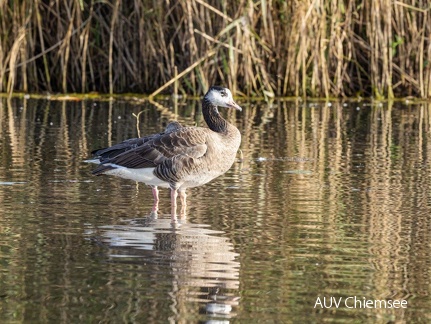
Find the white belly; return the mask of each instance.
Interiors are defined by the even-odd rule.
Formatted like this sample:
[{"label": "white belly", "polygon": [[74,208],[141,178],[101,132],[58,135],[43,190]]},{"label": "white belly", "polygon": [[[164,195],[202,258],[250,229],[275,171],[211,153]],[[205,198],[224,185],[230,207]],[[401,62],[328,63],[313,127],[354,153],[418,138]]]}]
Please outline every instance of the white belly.
[{"label": "white belly", "polygon": [[[151,186],[156,186],[164,188],[170,188],[170,184],[167,182],[156,177],[153,171],[156,168],[138,168],[136,169],[128,168],[114,164],[105,164],[114,167],[114,169],[104,171],[104,174],[111,175],[135,181],[144,183]],[[201,186],[207,183],[216,178],[224,173],[219,171],[213,170],[208,170],[204,173],[191,174],[185,175],[176,185],[179,190],[184,190],[188,188]]]},{"label": "white belly", "polygon": [[207,183],[221,175],[223,173],[211,171],[207,171],[207,172],[199,174],[193,174],[185,176],[182,180],[182,184],[178,188],[183,189],[201,186]]},{"label": "white belly", "polygon": [[153,172],[154,168],[145,168],[131,169],[113,164],[111,165],[116,168],[111,170],[105,171],[104,174],[116,176],[127,179],[144,183],[151,186],[157,186],[166,188],[170,188],[169,183],[162,180],[156,177]]}]

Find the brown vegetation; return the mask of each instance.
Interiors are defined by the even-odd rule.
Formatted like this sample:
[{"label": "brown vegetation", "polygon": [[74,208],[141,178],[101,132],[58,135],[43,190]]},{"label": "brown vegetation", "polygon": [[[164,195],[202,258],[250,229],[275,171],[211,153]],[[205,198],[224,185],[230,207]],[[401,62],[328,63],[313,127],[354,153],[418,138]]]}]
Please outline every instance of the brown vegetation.
[{"label": "brown vegetation", "polygon": [[50,0],[0,1],[0,92],[22,91],[27,92],[92,92],[117,93],[126,92],[159,93],[158,89],[168,91],[177,87],[180,93],[200,94],[211,84],[224,84],[240,94],[273,96],[358,96],[391,97],[406,96],[431,97],[431,6],[426,0],[351,0],[347,1],[335,0],[261,0],[211,1],[197,0],[134,1]]}]

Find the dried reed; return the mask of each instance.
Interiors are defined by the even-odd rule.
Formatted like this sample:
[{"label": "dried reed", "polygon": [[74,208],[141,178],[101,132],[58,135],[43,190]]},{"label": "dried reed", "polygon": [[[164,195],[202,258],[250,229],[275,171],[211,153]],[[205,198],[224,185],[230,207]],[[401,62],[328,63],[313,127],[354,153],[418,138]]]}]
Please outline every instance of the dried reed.
[{"label": "dried reed", "polygon": [[310,0],[262,0],[210,1],[198,0],[152,1],[36,0],[0,1],[0,91],[59,92],[83,92],[96,91],[105,93],[138,92],[157,94],[162,91],[172,91],[175,83],[180,93],[195,94],[202,93],[212,84],[225,84],[238,94],[273,96],[356,96],[393,97],[408,96],[431,97],[431,5],[426,0],[350,0],[346,1]]}]

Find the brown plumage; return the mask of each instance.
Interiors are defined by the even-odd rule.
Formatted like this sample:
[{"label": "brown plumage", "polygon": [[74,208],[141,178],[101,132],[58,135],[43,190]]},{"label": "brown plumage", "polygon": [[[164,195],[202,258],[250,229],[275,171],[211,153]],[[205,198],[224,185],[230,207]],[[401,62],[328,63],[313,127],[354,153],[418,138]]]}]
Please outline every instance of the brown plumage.
[{"label": "brown plumage", "polygon": [[237,128],[222,118],[218,111],[217,107],[233,108],[237,110],[242,110],[234,101],[229,90],[221,87],[211,87],[204,97],[202,104],[202,111],[208,128],[198,127],[183,127],[175,122],[169,125],[164,133],[150,135],[142,138],[128,140],[108,148],[93,151],[98,157],[100,164],[92,173],[96,175],[108,174],[145,183],[153,188],[154,202],[154,210],[158,209],[158,186],[171,188],[172,215],[176,215],[176,198],[179,191],[183,207],[181,212],[185,212],[186,199],[185,190],[190,187],[200,186],[223,174],[230,168],[234,161],[241,141],[241,135]]},{"label": "brown plumage", "polygon": [[124,152],[129,150],[134,149],[142,145],[151,140],[177,130],[181,128],[181,124],[177,121],[171,121],[166,127],[165,131],[161,133],[156,134],[152,134],[144,137],[128,139],[122,142],[109,147],[95,150],[90,153],[97,157],[98,162],[102,162],[106,160],[114,157]]}]

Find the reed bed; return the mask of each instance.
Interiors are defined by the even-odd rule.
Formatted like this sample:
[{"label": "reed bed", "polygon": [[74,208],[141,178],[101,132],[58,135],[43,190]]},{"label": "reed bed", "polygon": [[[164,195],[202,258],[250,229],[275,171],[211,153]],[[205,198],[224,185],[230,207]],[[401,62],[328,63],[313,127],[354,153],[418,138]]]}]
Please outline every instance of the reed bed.
[{"label": "reed bed", "polygon": [[427,98],[431,97],[431,4],[425,0],[258,0],[209,0],[121,1],[67,0],[0,0],[0,92],[89,92],[116,93],[133,92],[151,94],[170,93],[175,89],[180,94],[200,94],[212,84],[224,84],[240,95],[333,97],[366,96],[385,98],[412,96]]}]

